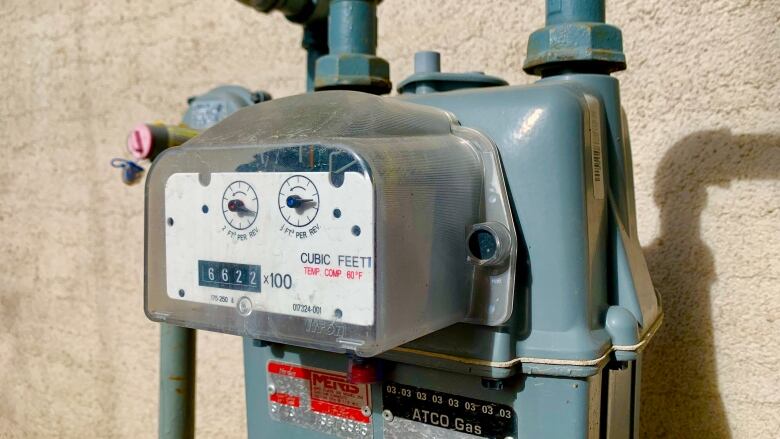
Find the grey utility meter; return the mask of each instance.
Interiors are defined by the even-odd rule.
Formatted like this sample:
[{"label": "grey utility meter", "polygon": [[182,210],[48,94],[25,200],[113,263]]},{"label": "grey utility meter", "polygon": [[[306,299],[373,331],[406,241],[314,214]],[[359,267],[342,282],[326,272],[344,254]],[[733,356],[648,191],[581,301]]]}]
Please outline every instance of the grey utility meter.
[{"label": "grey utility meter", "polygon": [[530,35],[524,71],[543,77],[533,84],[512,86],[500,78],[477,72],[444,72],[437,52],[417,52],[414,73],[397,85],[398,96],[378,97],[391,91],[389,63],[377,56],[377,0],[242,1],[263,12],[278,11],[304,27],[309,93],[270,101],[267,94],[228,85],[192,99],[183,122],[198,135],[173,149],[172,127],[143,126],[130,138],[131,151],[155,157],[146,179],[145,310],[150,319],[162,322],[160,438],[193,437],[195,331],[179,327],[210,330],[243,336],[248,436],[298,439],[517,438],[638,438],[642,352],[662,323],[662,311],[638,239],[630,137],[617,79],[609,74],[626,68],[620,29],[605,22],[604,0],[547,0],[546,26]]},{"label": "grey utility meter", "polygon": [[339,91],[287,98],[245,108],[181,147],[165,151],[155,162],[147,181],[146,312],[153,320],[326,350],[373,356],[463,320],[495,326],[507,321],[512,311],[517,238],[495,144],[475,130],[460,127],[452,115],[440,109],[360,93]]}]

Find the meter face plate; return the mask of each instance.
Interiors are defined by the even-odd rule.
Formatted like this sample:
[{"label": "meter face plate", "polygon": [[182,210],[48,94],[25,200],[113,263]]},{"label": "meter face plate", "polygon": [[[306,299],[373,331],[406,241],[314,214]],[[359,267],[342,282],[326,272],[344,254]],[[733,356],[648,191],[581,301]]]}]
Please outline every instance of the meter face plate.
[{"label": "meter face plate", "polygon": [[167,295],[171,299],[221,307],[234,307],[239,314],[267,313],[365,326],[374,325],[374,207],[372,182],[360,172],[345,172],[338,187],[332,183],[328,172],[223,172],[210,174],[205,181],[199,173],[174,173],[168,179],[165,186],[165,234]]}]

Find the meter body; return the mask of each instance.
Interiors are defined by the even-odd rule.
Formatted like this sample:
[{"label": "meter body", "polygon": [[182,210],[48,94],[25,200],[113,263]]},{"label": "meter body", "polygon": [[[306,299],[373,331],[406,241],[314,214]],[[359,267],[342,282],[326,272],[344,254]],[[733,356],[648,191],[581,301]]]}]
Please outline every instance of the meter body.
[{"label": "meter body", "polygon": [[316,93],[289,97],[239,109],[253,97],[228,87],[231,106],[204,97],[184,118],[207,129],[184,145],[159,154],[149,172],[146,187],[145,311],[149,319],[184,327],[243,336],[248,430],[250,437],[343,438],[624,438],[637,436],[642,350],[660,325],[662,313],[638,240],[629,134],[617,83],[608,73],[625,68],[619,29],[604,23],[603,2],[548,2],[548,26],[531,35],[525,69],[544,78],[522,87],[479,73],[441,73],[438,53],[419,53],[414,74],[399,86],[400,96],[380,97],[350,89],[384,94],[389,86],[387,63],[375,56],[375,1],[331,0],[328,28],[330,54],[310,57]]},{"label": "meter body", "polygon": [[[153,320],[244,336],[249,437],[296,435],[300,437],[593,437],[594,431],[628,432],[634,430],[640,351],[660,323],[660,309],[637,241],[632,183],[626,179],[630,147],[614,79],[596,74],[543,80],[531,86],[497,87],[386,98],[339,90],[285,98],[241,110],[184,146],[164,152],[155,162],[147,182],[146,312]],[[371,380],[357,382],[342,353],[347,353],[377,369]]]}]

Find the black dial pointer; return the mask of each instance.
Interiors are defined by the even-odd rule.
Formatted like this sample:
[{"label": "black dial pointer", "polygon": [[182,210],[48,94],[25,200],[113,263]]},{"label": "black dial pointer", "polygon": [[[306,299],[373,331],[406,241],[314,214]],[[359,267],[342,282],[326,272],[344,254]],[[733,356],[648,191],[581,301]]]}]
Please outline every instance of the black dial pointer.
[{"label": "black dial pointer", "polygon": [[313,199],[302,199],[300,196],[294,195],[287,197],[286,202],[287,207],[292,208],[297,208],[303,205],[303,204],[308,203],[314,201]]},{"label": "black dial pointer", "polygon": [[229,211],[238,213],[239,215],[244,214],[249,214],[254,215],[257,213],[252,211],[247,208],[242,200],[238,199],[234,199],[229,201],[227,206]]}]

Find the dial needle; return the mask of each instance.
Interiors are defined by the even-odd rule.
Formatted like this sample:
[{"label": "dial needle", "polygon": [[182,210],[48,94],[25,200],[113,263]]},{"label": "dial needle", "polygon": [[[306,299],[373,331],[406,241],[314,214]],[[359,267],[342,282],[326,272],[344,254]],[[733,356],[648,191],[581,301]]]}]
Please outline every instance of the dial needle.
[{"label": "dial needle", "polygon": [[295,195],[287,197],[286,202],[287,207],[292,208],[297,208],[302,206],[303,204],[308,203],[309,203],[315,200],[311,199],[304,199],[299,196]]},{"label": "dial needle", "polygon": [[238,213],[240,217],[241,216],[246,214],[255,216],[257,213],[249,209],[245,206],[242,200],[237,199],[233,199],[228,202],[228,210]]}]

